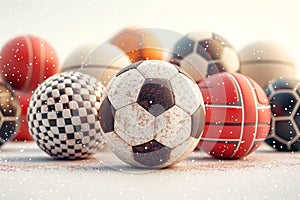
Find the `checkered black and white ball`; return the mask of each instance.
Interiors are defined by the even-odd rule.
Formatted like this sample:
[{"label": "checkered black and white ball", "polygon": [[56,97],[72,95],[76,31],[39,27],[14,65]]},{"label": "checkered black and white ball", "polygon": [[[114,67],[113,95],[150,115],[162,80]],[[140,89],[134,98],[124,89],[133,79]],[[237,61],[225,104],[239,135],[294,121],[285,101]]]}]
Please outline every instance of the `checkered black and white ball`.
[{"label": "checkered black and white ball", "polygon": [[98,119],[98,113],[100,105],[100,100],[103,94],[103,87],[98,80],[88,75],[78,72],[65,72],[51,77],[42,83],[35,91],[30,101],[28,112],[28,124],[31,134],[39,147],[54,158],[63,159],[81,159],[95,153],[103,147],[104,141],[100,129],[100,123]]}]

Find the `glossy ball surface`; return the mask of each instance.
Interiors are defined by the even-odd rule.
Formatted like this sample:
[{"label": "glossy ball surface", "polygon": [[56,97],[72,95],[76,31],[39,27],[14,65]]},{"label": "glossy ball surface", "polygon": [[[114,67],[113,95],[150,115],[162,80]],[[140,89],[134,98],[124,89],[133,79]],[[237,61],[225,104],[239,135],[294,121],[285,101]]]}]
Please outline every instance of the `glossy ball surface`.
[{"label": "glossy ball surface", "polygon": [[148,29],[130,27],[124,29],[120,31],[114,36],[110,39],[110,42],[118,47],[123,50],[130,59],[132,63],[144,60],[162,60],[163,58],[163,51],[160,50],[160,43],[155,35]]},{"label": "glossy ball surface", "polygon": [[15,38],[7,42],[3,47],[1,51],[0,58],[0,75],[2,79],[11,85],[13,89],[23,92],[31,92],[37,88],[38,84],[42,82],[49,77],[59,72],[60,69],[59,66],[58,56],[53,48],[47,41],[36,36],[28,35],[23,35]]},{"label": "glossy ball surface", "polygon": [[266,141],[271,147],[280,151],[299,151],[300,149],[300,91],[300,82],[298,79],[287,78],[283,79],[279,79],[271,81],[265,89],[266,94],[267,94],[270,101],[271,108],[272,114],[272,127]]},{"label": "glossy ball surface", "polygon": [[257,149],[264,141],[269,131],[271,114],[270,107],[268,99],[263,90],[259,85],[249,78],[241,74],[224,72],[222,73],[216,74],[206,79],[198,84],[204,98],[206,113],[205,125],[204,132],[199,143],[198,148],[203,150],[215,158],[226,159],[238,159],[246,156]]}]

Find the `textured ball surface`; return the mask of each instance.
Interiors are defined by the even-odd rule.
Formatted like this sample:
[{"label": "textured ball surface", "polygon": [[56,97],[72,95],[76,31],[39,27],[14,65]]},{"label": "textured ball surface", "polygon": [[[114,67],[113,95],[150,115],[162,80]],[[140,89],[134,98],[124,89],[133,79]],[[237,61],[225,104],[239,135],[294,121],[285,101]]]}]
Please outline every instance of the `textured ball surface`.
[{"label": "textured ball surface", "polygon": [[266,141],[267,144],[280,151],[300,151],[300,97],[299,99],[300,92],[300,81],[297,79],[287,78],[285,79],[279,79],[271,81],[265,89],[266,94],[267,94],[270,101],[271,108],[272,114],[272,127]]},{"label": "textured ball surface", "polygon": [[25,35],[14,38],[4,45],[1,51],[0,60],[0,74],[2,79],[11,85],[14,90],[18,90],[24,92],[32,92],[38,85],[40,83],[55,73],[59,72],[59,63],[57,55],[55,51],[51,45],[45,40],[35,36]]},{"label": "textured ball surface", "polygon": [[13,139],[16,141],[31,141],[33,140],[31,135],[29,131],[27,117],[27,112],[30,100],[30,99],[32,95],[31,93],[24,93],[16,92],[15,94],[17,97],[20,103],[21,109],[20,123],[19,128],[17,133]]},{"label": "textured ball surface", "polygon": [[131,27],[122,30],[115,35],[115,36],[111,38],[110,42],[118,47],[124,51],[133,63],[136,62],[144,60],[162,60],[163,58],[163,51],[160,50],[160,44],[156,36],[147,29],[137,28]]},{"label": "textured ball surface", "polygon": [[175,164],[185,158],[195,147],[199,141],[204,127],[204,108],[202,96],[196,84],[187,76],[179,71],[177,67],[169,63],[155,60],[143,61],[135,63],[121,70],[112,80],[107,87],[105,94],[106,96],[100,107],[99,117],[103,134],[107,141],[108,145],[111,149],[120,159],[129,164],[134,166],[148,168],[161,168]]},{"label": "textured ball surface", "polygon": [[268,41],[257,41],[246,46],[239,51],[240,63],[241,61],[240,73],[248,76],[258,83],[263,88],[267,86],[269,82],[273,80],[281,77],[286,78],[296,78],[297,74],[297,67],[293,58],[289,55],[288,51],[281,46],[274,42]]},{"label": "textured ball surface", "polygon": [[10,88],[8,84],[2,83],[0,81],[0,146],[1,146],[15,135],[18,130],[19,126],[21,112],[21,108],[18,100],[11,89]]},{"label": "textured ball surface", "polygon": [[100,123],[98,119],[98,111],[101,98],[103,94],[103,86],[94,78],[79,72],[67,72],[55,75],[49,78],[45,81],[36,89],[31,98],[28,110],[28,124],[31,134],[39,147],[54,158],[67,159],[78,159],[85,158],[102,148],[103,144],[103,138],[100,129]]},{"label": "textured ball surface", "polygon": [[248,77],[235,73],[230,73],[224,72],[212,76],[199,83],[199,87],[202,93],[204,100],[206,112],[205,127],[198,148],[203,150],[212,156],[217,158],[236,159],[244,157],[257,149],[259,145],[263,143],[269,131],[271,114],[270,107],[268,99],[263,90],[260,86]]},{"label": "textured ball surface", "polygon": [[92,51],[87,57],[84,62],[84,64],[80,66],[78,65],[74,67],[73,68],[73,69],[77,68],[77,71],[79,71],[83,73],[88,74],[100,80],[103,85],[106,86],[111,79],[123,68],[131,64],[130,60],[129,59],[122,50],[115,46],[109,43],[103,43]]},{"label": "textured ball surface", "polygon": [[208,32],[194,32],[188,34],[180,39],[175,45],[173,51],[173,55],[171,58],[171,62],[181,67],[185,71],[197,82],[201,81],[205,77],[207,77],[213,74],[221,72],[234,72],[238,71],[240,65],[238,56],[236,52],[232,46],[222,37],[214,33]]}]

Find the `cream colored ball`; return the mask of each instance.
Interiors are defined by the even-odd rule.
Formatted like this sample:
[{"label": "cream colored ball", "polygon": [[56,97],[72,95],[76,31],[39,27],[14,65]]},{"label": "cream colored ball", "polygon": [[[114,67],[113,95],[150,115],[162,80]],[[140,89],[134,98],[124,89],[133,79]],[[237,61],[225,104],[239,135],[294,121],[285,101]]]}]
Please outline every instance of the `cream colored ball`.
[{"label": "cream colored ball", "polygon": [[267,86],[270,81],[281,77],[296,78],[297,74],[297,67],[294,60],[286,49],[278,44],[274,42],[270,41],[258,41],[249,44],[242,48],[239,52],[241,66],[240,69],[240,73],[248,76],[254,80],[262,87]]}]

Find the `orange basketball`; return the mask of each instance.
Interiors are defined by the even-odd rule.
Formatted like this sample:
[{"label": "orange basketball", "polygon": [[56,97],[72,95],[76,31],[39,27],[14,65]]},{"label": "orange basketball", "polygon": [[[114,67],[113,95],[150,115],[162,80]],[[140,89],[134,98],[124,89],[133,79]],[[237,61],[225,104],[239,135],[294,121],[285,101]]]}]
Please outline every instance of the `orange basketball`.
[{"label": "orange basketball", "polygon": [[124,51],[127,55],[130,58],[131,62],[135,62],[143,60],[162,60],[163,58],[163,53],[160,47],[160,44],[157,38],[150,31],[146,29],[136,28],[130,27],[132,28],[127,28],[122,30],[113,37],[110,41],[110,42],[118,47]]}]

